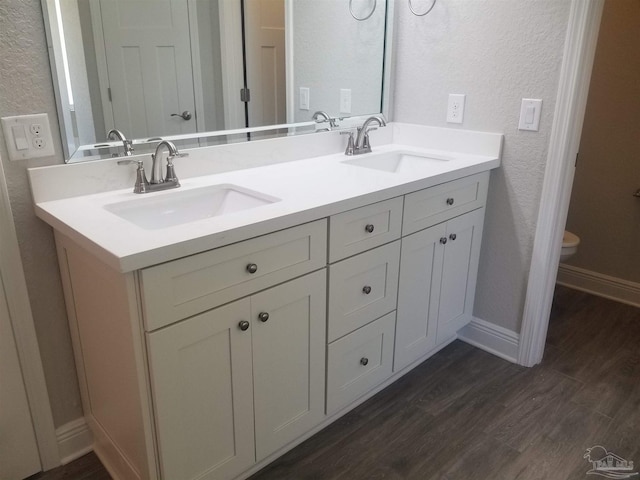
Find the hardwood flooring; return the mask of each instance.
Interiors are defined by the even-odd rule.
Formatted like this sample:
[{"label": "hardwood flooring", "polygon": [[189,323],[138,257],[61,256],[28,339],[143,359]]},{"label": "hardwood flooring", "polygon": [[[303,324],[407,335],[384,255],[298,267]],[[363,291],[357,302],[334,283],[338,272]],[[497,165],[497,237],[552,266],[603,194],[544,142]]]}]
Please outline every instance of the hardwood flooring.
[{"label": "hardwood flooring", "polygon": [[[562,287],[557,287],[549,329],[545,357],[541,365],[528,369],[507,362],[461,342],[455,342],[388,388],[253,476],[251,480],[364,480],[385,479],[562,480],[585,479],[591,466],[583,457],[587,448],[599,445],[640,466],[640,310]],[[58,469],[31,478],[41,480],[108,478],[95,456],[91,455]],[[85,462],[87,470],[76,467],[77,462]]]}]

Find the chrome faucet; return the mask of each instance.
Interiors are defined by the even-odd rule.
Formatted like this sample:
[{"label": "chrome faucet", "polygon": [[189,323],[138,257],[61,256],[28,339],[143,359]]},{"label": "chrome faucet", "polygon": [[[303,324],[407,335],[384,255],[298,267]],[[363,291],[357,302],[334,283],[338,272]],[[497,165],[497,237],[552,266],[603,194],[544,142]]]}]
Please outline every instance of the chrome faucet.
[{"label": "chrome faucet", "polygon": [[329,116],[326,112],[322,111],[317,111],[312,115],[312,120],[313,120],[317,123],[329,122],[330,127],[328,130],[337,126],[336,119]]},{"label": "chrome faucet", "polygon": [[376,122],[381,127],[386,127],[386,122],[382,116],[376,115],[366,119],[361,127],[357,127],[357,134],[354,141],[354,131],[340,132],[349,136],[348,144],[345,153],[347,155],[357,155],[372,152],[368,133],[373,130],[377,129],[379,127],[370,127],[371,123]]},{"label": "chrome faucet", "polygon": [[[151,181],[147,180],[143,162],[141,159],[137,160],[124,160],[118,161],[118,165],[137,164],[137,170],[136,181],[134,187],[134,193],[145,193],[179,187],[180,183],[175,173],[173,162],[174,157],[183,157],[188,156],[188,153],[180,153],[173,142],[169,141],[163,140],[157,146],[154,154],[151,155],[152,159],[152,164]],[[161,160],[163,147],[167,148],[169,154],[167,158],[166,176],[162,179],[162,173]]]},{"label": "chrome faucet", "polygon": [[[163,139],[157,146],[154,154],[151,155],[152,159],[152,166],[150,184],[161,184],[167,182],[175,181],[177,184],[177,178],[175,175],[174,167],[172,162],[175,157],[184,157],[189,155],[180,153],[174,143]],[[166,178],[162,178],[161,156],[163,147],[166,147],[168,151],[167,164],[167,171]]]},{"label": "chrome faucet", "polygon": [[132,156],[134,150],[132,146],[132,140],[127,140],[123,133],[119,130],[115,129],[111,129],[107,135],[107,140],[119,140],[123,142],[124,152],[124,156]]}]

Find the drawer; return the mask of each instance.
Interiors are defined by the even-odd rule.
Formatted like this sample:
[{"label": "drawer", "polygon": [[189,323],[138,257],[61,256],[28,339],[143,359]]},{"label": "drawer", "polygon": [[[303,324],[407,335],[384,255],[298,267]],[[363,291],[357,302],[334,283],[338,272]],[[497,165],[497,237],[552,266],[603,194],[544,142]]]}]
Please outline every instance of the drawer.
[{"label": "drawer", "polygon": [[384,244],[399,238],[401,233],[403,198],[399,197],[369,205],[332,216],[330,220],[329,258],[331,263]]},{"label": "drawer", "polygon": [[[184,258],[142,270],[140,276],[144,318],[146,331],[151,331],[179,320],[202,312],[228,302],[323,267],[326,265],[326,220],[323,219]],[[256,267],[255,272],[251,273],[250,264]]]},{"label": "drawer", "polygon": [[404,214],[402,232],[402,236],[407,235],[447,220],[454,217],[481,207],[485,205],[488,190],[489,172],[483,173],[466,177],[409,194],[405,198]]},{"label": "drawer", "polygon": [[400,240],[361,254],[329,266],[329,297],[328,340],[332,341],[396,309],[398,282],[400,247]]},{"label": "drawer", "polygon": [[395,323],[395,311],[381,318],[332,343],[328,347],[327,386],[327,415],[333,414],[357,399],[391,376],[392,370]]}]

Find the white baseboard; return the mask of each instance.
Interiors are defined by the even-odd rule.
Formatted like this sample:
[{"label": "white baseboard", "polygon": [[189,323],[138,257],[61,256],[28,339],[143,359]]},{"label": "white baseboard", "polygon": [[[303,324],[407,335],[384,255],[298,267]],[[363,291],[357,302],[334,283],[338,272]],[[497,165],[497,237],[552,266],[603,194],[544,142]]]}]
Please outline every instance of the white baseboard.
[{"label": "white baseboard", "polygon": [[519,346],[519,335],[512,331],[478,318],[473,317],[470,323],[463,328],[458,333],[458,338],[463,341],[513,363],[517,363]]},{"label": "white baseboard", "polygon": [[84,418],[80,418],[67,423],[56,429],[55,433],[56,435],[60,457],[60,463],[64,465],[88,453],[93,450],[93,438],[91,433]]},{"label": "white baseboard", "polygon": [[558,284],[630,305],[640,307],[640,284],[621,279],[581,268],[563,264],[560,264],[558,271],[557,280]]}]

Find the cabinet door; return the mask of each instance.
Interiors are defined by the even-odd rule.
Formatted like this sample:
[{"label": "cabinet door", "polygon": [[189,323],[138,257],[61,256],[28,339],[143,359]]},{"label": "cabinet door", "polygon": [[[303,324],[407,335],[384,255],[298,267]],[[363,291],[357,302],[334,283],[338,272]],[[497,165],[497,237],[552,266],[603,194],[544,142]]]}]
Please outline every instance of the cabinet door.
[{"label": "cabinet door", "polygon": [[257,294],[251,297],[255,413],[256,454],[258,462],[317,425],[324,417],[326,315],[326,271],[322,270]]},{"label": "cabinet door", "polygon": [[244,331],[239,328],[239,322],[250,320],[250,301],[246,299],[202,314],[172,326],[147,335],[157,434],[162,479],[226,479],[234,477],[254,464],[252,372],[251,357],[251,327]]},{"label": "cabinet door", "polygon": [[447,222],[447,241],[444,255],[438,316],[437,343],[441,343],[455,335],[457,331],[469,322],[472,316],[481,240],[484,214],[484,209],[479,209],[472,212],[453,219]]},{"label": "cabinet door", "polygon": [[399,288],[395,344],[394,371],[400,370],[432,349],[436,344],[436,332],[440,283],[444,254],[444,245],[440,242],[446,235],[446,224],[440,224],[402,238]]}]

